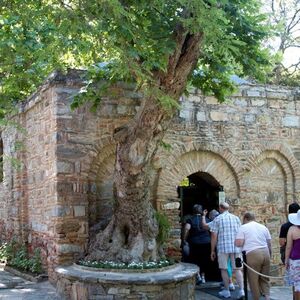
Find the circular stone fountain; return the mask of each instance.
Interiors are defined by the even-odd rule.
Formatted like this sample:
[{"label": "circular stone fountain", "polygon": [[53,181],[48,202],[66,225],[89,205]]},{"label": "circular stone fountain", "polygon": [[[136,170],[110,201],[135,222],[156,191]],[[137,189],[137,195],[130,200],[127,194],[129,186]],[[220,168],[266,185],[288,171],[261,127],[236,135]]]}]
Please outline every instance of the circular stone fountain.
[{"label": "circular stone fountain", "polygon": [[86,300],[91,299],[104,299],[108,300],[127,299],[153,299],[157,300],[164,299],[168,299],[185,300],[194,299],[195,278],[198,268],[195,264],[179,263],[172,266],[160,269],[136,270],[112,270],[98,269],[80,266],[75,264],[67,267],[61,266],[56,268],[56,272],[58,276],[57,287],[58,293],[64,298],[69,300],[82,299]]}]

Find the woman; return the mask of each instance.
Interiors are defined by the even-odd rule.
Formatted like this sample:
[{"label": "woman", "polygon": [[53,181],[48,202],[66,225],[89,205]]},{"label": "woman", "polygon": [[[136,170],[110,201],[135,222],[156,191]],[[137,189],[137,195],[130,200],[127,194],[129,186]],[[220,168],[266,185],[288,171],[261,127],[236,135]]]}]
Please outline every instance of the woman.
[{"label": "woman", "polygon": [[293,292],[294,300],[300,300],[300,209],[298,212],[289,214],[288,217],[289,221],[293,224],[288,231],[286,248],[285,255],[285,264],[287,272],[287,282],[293,286]]},{"label": "woman", "polygon": [[184,229],[184,234],[183,238],[184,242],[188,242],[190,247],[189,263],[190,262],[198,265],[200,271],[198,275],[196,284],[205,283],[205,273],[208,271],[210,259],[209,260],[210,254],[210,236],[209,231],[202,227],[202,206],[196,203],[193,207],[193,214],[191,218],[187,220]]}]

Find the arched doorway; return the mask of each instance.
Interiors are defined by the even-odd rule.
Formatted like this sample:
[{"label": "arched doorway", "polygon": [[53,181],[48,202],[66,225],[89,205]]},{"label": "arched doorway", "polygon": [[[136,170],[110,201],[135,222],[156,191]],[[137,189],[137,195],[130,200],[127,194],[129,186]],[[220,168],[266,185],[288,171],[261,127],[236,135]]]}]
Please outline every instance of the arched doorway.
[{"label": "arched doorway", "polygon": [[[204,172],[197,172],[190,175],[184,179],[178,187],[178,192],[180,199],[180,209],[181,220],[182,230],[185,225],[186,221],[190,218],[193,212],[193,206],[196,204],[201,204],[203,208],[208,210],[209,212],[214,209],[218,209],[220,192],[223,193],[223,188],[217,180],[212,176],[208,173]],[[208,270],[205,275],[207,281],[221,281],[221,275],[219,270],[217,261],[212,262],[209,255],[206,259],[210,262]],[[187,259],[187,262],[194,262]]]}]

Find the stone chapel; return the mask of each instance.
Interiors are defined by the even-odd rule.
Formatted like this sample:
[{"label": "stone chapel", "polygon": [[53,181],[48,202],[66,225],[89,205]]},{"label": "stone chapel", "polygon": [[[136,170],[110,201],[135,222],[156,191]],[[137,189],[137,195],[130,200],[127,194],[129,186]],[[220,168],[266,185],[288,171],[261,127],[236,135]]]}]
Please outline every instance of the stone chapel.
[{"label": "stone chapel", "polygon": [[[0,154],[3,165],[0,169],[0,228],[1,240],[8,240],[15,236],[32,248],[40,247],[45,265],[50,276],[55,281],[53,269],[58,265],[72,263],[86,251],[89,234],[106,225],[112,213],[112,186],[115,146],[112,136],[114,129],[125,123],[136,113],[141,97],[132,87],[117,83],[95,113],[91,112],[88,103],[73,111],[69,108],[73,98],[83,85],[80,71],[71,71],[66,75],[53,73],[36,92],[20,105],[8,125],[0,129]],[[178,255],[180,248],[181,221],[185,215],[190,214],[192,205],[199,202],[208,209],[217,208],[219,199],[226,199],[231,205],[232,211],[240,217],[247,209],[255,212],[257,219],[268,227],[272,233],[273,263],[279,262],[279,252],[278,237],[280,225],[286,221],[288,204],[300,200],[300,89],[256,84],[244,81],[226,103],[219,104],[214,97],[204,96],[197,90],[193,90],[189,97],[182,96],[180,110],[174,119],[164,139],[169,148],[161,147],[153,162],[153,178],[152,201],[155,208],[167,215],[172,226],[167,250],[170,255]]]}]

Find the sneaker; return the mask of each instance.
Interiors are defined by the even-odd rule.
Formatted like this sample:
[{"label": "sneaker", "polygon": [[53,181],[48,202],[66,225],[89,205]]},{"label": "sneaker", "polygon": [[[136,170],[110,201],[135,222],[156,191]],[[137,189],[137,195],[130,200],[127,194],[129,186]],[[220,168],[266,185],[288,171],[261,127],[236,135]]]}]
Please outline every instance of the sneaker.
[{"label": "sneaker", "polygon": [[[235,289],[235,285],[232,283],[229,284],[229,289],[230,291],[234,291]],[[225,288],[223,283],[220,284],[220,289],[223,290]]]},{"label": "sneaker", "polygon": [[231,296],[231,294],[229,290],[224,290],[226,289],[223,290],[218,293],[219,295],[220,296],[226,298],[230,298]]},{"label": "sneaker", "polygon": [[237,294],[237,299],[240,299],[244,297],[245,295],[245,293],[243,289],[240,289]]}]

